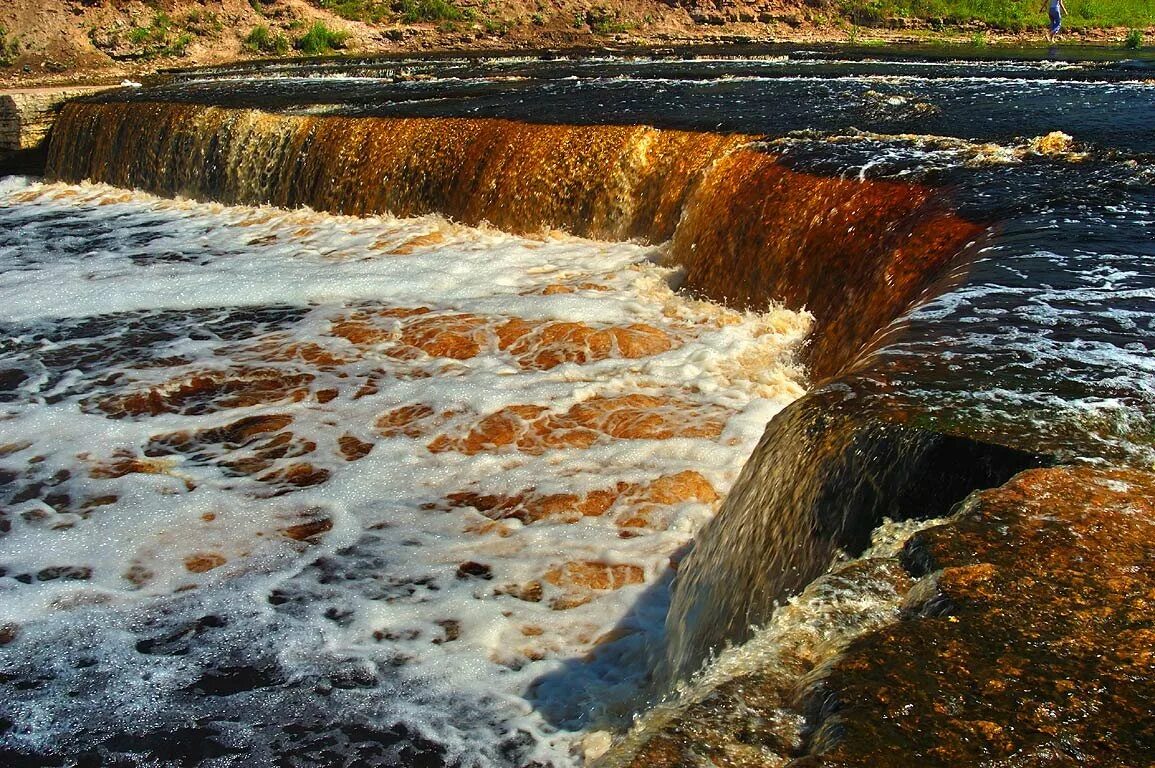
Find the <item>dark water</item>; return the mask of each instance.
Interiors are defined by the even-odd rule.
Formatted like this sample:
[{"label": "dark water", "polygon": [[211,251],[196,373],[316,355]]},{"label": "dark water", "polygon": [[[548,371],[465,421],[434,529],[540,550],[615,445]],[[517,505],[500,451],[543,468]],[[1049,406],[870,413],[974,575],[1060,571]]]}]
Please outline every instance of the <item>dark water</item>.
[{"label": "dark water", "polygon": [[[168,86],[122,92],[113,98],[251,107],[297,114],[417,116],[484,116],[567,123],[643,123],[664,127],[760,134],[794,168],[828,175],[916,181],[946,188],[963,214],[987,227],[965,261],[918,305],[883,332],[850,373],[827,385],[825,395],[902,415],[905,424],[1065,459],[1115,462],[1150,468],[1155,457],[1155,171],[1155,81],[1150,62],[1109,58],[1091,62],[1034,60],[968,62],[947,58],[886,60],[805,52],[748,59],[635,59],[359,61],[183,73]],[[291,677],[277,666],[276,625],[295,622],[292,601],[254,616],[230,615],[207,602],[162,618],[144,650],[123,642],[122,653],[155,656],[148,673],[162,678],[169,659],[178,658],[205,672],[186,687],[166,693],[165,714],[133,730],[111,709],[84,720],[74,706],[76,744],[89,744],[97,766],[100,754],[147,755],[154,765],[241,765],[251,753],[263,764],[434,765],[445,761],[484,765],[522,765],[534,754],[523,733],[506,731],[501,742],[460,759],[447,757],[434,728],[419,735],[405,729],[405,701],[421,701],[422,692],[368,681],[354,660],[336,657],[315,659],[308,674]],[[7,696],[34,695],[52,679],[76,679],[67,696],[100,700],[91,688],[124,683],[73,670],[83,661],[89,633],[81,628],[63,638],[30,631],[36,643],[61,646],[60,668],[41,674],[28,659],[9,660],[1,680]],[[295,712],[300,724],[292,732],[251,711],[224,719],[214,697],[229,697],[257,712],[266,690],[278,690],[276,713]],[[71,233],[67,222],[39,222],[43,239],[66,251],[68,236],[113,237],[115,232]],[[1074,145],[1054,153],[1032,151],[1029,140],[1054,131],[1072,135]],[[38,765],[67,764],[66,758],[10,752],[10,759]],[[489,727],[484,700],[461,715]],[[217,658],[217,648],[249,648],[236,660]],[[44,362],[52,376],[67,376],[63,363]],[[165,685],[137,682],[142,698]],[[336,722],[336,710],[355,713],[350,722]],[[12,724],[0,719],[0,739]]]},{"label": "dark water", "polygon": [[628,58],[478,61],[472,60],[327,63],[314,66],[281,65],[184,74],[179,83],[124,98],[159,99],[288,110],[324,108],[343,114],[504,117],[543,122],[586,123],[644,123],[662,127],[772,134],[811,129],[834,133],[851,130],[952,136],[982,141],[1003,141],[1065,129],[1078,139],[1102,146],[1140,152],[1155,152],[1155,136],[1150,119],[1150,84],[1155,78],[1155,64],[1148,60],[1124,59],[1087,62],[1055,60],[977,61],[857,57],[849,59],[813,52],[793,52],[754,59],[653,60]]}]

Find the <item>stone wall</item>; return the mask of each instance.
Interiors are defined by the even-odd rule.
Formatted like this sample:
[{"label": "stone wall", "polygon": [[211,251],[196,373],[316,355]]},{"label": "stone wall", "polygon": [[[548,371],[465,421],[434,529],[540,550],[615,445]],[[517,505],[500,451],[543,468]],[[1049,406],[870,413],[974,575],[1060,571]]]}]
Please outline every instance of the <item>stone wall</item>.
[{"label": "stone wall", "polygon": [[0,175],[8,173],[42,173],[46,155],[47,137],[62,105],[68,100],[103,90],[105,87],[81,86],[48,88],[20,89],[0,92]]}]

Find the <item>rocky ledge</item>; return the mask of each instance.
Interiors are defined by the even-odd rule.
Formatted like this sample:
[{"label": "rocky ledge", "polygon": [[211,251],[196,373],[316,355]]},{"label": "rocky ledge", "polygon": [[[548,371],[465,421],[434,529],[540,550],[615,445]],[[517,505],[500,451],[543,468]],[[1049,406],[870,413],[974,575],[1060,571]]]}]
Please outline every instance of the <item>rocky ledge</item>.
[{"label": "rocky ledge", "polygon": [[[777,680],[771,708],[762,707],[767,679],[761,672],[732,679],[710,695],[648,733],[637,734],[607,757],[612,765],[689,766],[725,756],[725,765],[786,765],[796,768],[867,766],[1147,766],[1155,752],[1155,488],[1155,474],[1131,470],[1063,467],[1025,471],[1003,486],[972,495],[950,522],[915,533],[899,556],[910,582],[896,619],[861,634],[795,680],[789,691]],[[782,740],[782,728],[767,728],[771,720],[782,721],[781,701],[800,718],[797,738]]]},{"label": "rocky ledge", "polygon": [[38,173],[43,170],[48,134],[63,103],[71,99],[106,89],[106,86],[72,86],[19,89],[0,92],[0,175],[7,173]]}]

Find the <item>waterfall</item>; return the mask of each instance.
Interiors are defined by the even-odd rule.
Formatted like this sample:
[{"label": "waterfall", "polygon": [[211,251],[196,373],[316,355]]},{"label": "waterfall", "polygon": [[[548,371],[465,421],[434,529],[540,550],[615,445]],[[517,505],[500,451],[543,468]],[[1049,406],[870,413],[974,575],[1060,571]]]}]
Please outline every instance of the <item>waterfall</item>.
[{"label": "waterfall", "polygon": [[667,624],[669,638],[665,658],[658,660],[664,682],[686,677],[699,667],[711,651],[749,639],[753,627],[766,622],[780,599],[799,591],[828,568],[839,550],[857,556],[870,544],[871,531],[888,518],[895,521],[943,516],[975,489],[1000,485],[1022,470],[1047,463],[1044,458],[1028,452],[902,424],[901,414],[863,407],[851,389],[840,382],[797,400],[771,421],[716,517],[699,533],[693,550],[680,566]]},{"label": "waterfall", "polygon": [[[816,324],[804,353],[813,380],[827,383],[848,369],[872,338],[941,277],[984,228],[952,211],[947,192],[920,184],[826,177],[793,169],[752,136],[655,129],[650,127],[545,125],[497,119],[298,116],[188,104],[89,102],[69,103],[54,130],[47,175],[65,181],[93,180],[165,194],[230,203],[301,207],[342,214],[411,216],[437,212],[471,225],[486,223],[519,234],[557,228],[592,238],[670,243],[668,258],[685,269],[683,291],[743,309],[765,309],[772,301],[813,312]],[[704,531],[677,578],[664,669],[674,677],[693,671],[714,647],[746,638],[750,624],[767,619],[777,600],[799,589],[828,567],[836,549],[860,550],[883,515],[895,518],[940,514],[977,484],[996,484],[1037,459],[1028,454],[919,430],[863,412],[838,384],[815,391],[773,419],[716,520]]]},{"label": "waterfall", "polygon": [[48,161],[48,176],[65,181],[92,180],[164,194],[240,204],[264,204],[356,215],[388,212],[402,217],[438,212],[473,226],[482,222],[519,234],[555,228],[603,240],[639,239],[654,243],[672,240],[670,258],[686,269],[685,291],[740,308],[763,309],[772,301],[811,311],[818,321],[805,360],[816,380],[835,375],[881,327],[902,312],[982,228],[952,211],[942,190],[900,182],[838,179],[794,171],[757,144],[757,137],[624,126],[541,125],[498,119],[284,116],[253,110],[169,103],[101,103],[92,101],[68,104],[57,123]]}]

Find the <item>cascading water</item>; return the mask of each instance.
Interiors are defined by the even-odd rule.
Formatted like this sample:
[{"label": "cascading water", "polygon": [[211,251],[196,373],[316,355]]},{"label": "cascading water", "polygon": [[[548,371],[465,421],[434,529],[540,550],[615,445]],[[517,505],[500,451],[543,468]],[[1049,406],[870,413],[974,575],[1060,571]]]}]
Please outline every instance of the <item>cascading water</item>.
[{"label": "cascading water", "polygon": [[[0,755],[19,764],[128,760],[154,764],[513,765],[574,763],[583,728],[622,726],[654,662],[663,685],[689,677],[712,652],[743,639],[843,551],[858,554],[881,519],[942,515],[972,489],[1000,483],[1022,467],[1082,457],[1149,465],[1151,274],[1141,266],[1153,205],[1148,174],[1150,87],[1122,65],[837,61],[804,56],[733,61],[371,62],[250,72],[221,70],[67,106],[52,140],[48,184],[8,183],[1,203],[4,313],[2,574]],[[803,390],[795,357],[805,362],[815,391],[787,406]],[[1081,141],[1031,140],[1059,128]],[[203,201],[168,201],[102,184]]]}]

